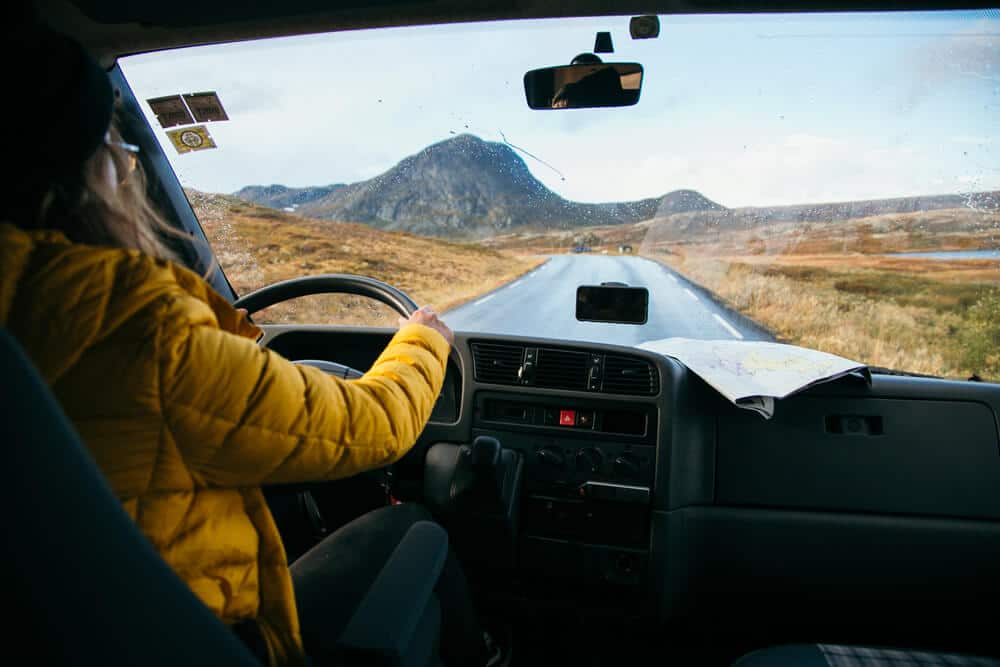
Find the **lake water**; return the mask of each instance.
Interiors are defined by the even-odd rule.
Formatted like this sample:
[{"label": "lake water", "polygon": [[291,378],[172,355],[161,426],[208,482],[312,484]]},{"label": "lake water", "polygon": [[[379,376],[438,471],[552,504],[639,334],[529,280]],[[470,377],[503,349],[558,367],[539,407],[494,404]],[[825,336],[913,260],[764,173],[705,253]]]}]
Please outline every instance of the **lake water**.
[{"label": "lake water", "polygon": [[893,257],[930,259],[949,260],[976,259],[1000,259],[1000,249],[995,250],[950,251],[928,252],[898,253],[887,255]]}]

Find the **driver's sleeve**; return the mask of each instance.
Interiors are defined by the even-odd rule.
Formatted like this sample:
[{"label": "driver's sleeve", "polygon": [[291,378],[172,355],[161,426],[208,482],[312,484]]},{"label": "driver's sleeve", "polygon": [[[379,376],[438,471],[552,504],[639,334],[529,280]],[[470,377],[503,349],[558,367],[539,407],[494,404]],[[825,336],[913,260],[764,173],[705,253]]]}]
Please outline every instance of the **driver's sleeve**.
[{"label": "driver's sleeve", "polygon": [[258,346],[254,341],[210,326],[196,324],[167,331],[160,346],[161,362],[160,397],[166,432],[199,483],[210,486],[252,486],[325,480],[345,477],[398,460],[412,447],[428,419],[442,385],[450,346],[439,332],[416,323],[402,327],[362,379],[350,381],[334,378],[315,368],[293,364],[276,353]]}]

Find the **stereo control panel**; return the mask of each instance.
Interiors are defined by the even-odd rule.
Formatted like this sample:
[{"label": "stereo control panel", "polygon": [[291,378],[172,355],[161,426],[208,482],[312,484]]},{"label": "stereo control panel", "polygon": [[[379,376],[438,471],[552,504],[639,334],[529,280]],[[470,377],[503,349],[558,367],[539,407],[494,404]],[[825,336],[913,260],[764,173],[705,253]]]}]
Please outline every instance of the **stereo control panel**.
[{"label": "stereo control panel", "polygon": [[655,444],[656,411],[654,406],[647,404],[585,400],[547,396],[513,396],[501,393],[481,392],[476,397],[475,425],[490,424],[519,427],[561,435],[568,432],[603,439],[611,438],[651,445]]},{"label": "stereo control panel", "polygon": [[499,438],[503,446],[521,452],[526,462],[525,490],[530,493],[550,494],[556,497],[580,497],[609,501],[648,503],[654,475],[656,450],[655,443],[657,416],[655,405],[541,396],[510,395],[502,393],[484,392],[477,394],[473,435],[492,435]]}]

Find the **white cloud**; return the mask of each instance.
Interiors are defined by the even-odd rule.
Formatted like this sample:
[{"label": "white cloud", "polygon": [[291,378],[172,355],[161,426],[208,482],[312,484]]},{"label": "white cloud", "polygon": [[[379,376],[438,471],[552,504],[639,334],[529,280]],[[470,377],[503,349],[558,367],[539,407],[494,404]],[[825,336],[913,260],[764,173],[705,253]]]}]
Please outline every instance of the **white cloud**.
[{"label": "white cloud", "polygon": [[[615,59],[643,61],[647,72],[641,104],[626,109],[534,112],[525,107],[520,81],[524,71],[542,64],[564,62],[593,42],[593,30],[603,19],[361,32],[127,58],[123,67],[140,98],[216,89],[233,120],[209,125],[220,149],[180,156],[160,136],[184,184],[203,189],[229,192],[251,183],[314,185],[367,179],[453,132],[471,132],[498,141],[501,133],[554,168],[524,156],[529,168],[546,185],[567,198],[583,201],[615,201],[657,196],[674,189],[693,188],[729,207],[937,193],[962,179],[984,188],[1000,187],[1000,172],[988,140],[996,126],[996,84],[955,72],[1000,72],[995,37],[938,40],[930,55],[905,60],[929,40],[895,41],[892,30],[911,30],[904,16],[876,24],[884,38],[851,41],[849,53],[837,48],[838,17],[806,17],[830,35],[823,40],[774,39],[761,42],[754,32],[740,29],[740,17],[690,19],[671,26],[662,39],[639,44],[617,39]],[[843,30],[860,30],[861,19],[854,18]],[[877,63],[863,83],[865,63]],[[766,16],[756,19],[766,34]]]}]

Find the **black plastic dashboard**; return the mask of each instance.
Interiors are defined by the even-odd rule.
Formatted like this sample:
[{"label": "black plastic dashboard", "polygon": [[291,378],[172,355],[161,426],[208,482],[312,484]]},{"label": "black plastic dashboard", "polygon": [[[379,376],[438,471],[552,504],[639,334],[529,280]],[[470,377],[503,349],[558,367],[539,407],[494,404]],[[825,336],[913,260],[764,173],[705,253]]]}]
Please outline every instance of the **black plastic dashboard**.
[{"label": "black plastic dashboard", "polygon": [[[996,636],[975,601],[1000,598],[1000,385],[876,375],[870,385],[849,378],[819,386],[780,402],[771,421],[732,406],[676,361],[634,348],[458,333],[441,400],[417,445],[397,466],[401,483],[418,499],[424,456],[435,443],[468,443],[477,435],[491,435],[526,458],[518,568],[513,574],[551,592],[563,591],[574,602],[618,604],[654,619],[736,619],[748,629],[799,628],[805,637],[822,626],[826,638],[896,637],[925,645],[943,634],[975,637],[980,650],[1000,651],[981,638]],[[323,358],[366,370],[391,336],[391,330],[335,327],[266,327],[265,344],[291,358]],[[609,358],[651,368],[651,377],[629,377],[632,394],[603,390]],[[540,358],[580,354],[586,369],[554,374],[541,367],[526,375],[523,370],[530,349]],[[483,349],[520,360],[516,367],[484,362]],[[597,357],[601,357],[598,384],[592,383]]]}]

